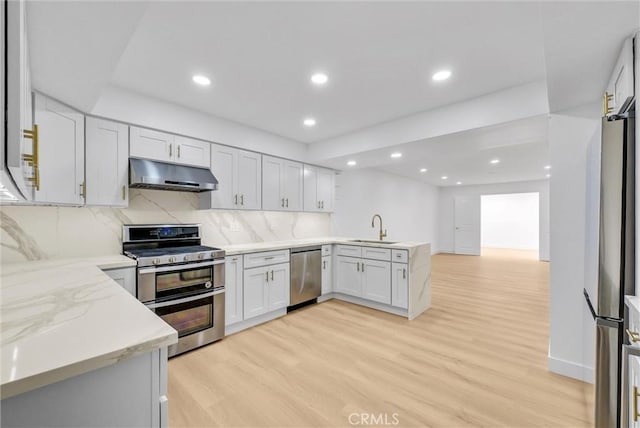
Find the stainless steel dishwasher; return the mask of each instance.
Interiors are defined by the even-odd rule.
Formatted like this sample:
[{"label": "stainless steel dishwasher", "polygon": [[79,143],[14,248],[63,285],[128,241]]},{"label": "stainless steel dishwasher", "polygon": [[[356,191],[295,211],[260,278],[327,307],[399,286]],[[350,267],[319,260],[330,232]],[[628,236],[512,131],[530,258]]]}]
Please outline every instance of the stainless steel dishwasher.
[{"label": "stainless steel dishwasher", "polygon": [[312,303],[321,293],[321,279],[322,275],[321,268],[321,246],[311,246],[307,247],[291,249],[290,272],[290,310],[307,303]]}]

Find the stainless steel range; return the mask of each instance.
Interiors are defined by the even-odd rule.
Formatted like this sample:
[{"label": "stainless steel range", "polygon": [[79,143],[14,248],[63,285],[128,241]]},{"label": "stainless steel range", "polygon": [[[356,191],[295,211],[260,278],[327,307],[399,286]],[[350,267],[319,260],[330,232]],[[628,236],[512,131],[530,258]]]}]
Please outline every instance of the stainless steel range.
[{"label": "stainless steel range", "polygon": [[123,225],[123,254],[137,260],[137,298],[178,331],[179,339],[177,344],[168,348],[169,356],[173,356],[215,341],[224,338],[225,304],[225,267],[224,262],[225,252],[221,249],[201,245],[200,226],[195,224],[188,225]]}]

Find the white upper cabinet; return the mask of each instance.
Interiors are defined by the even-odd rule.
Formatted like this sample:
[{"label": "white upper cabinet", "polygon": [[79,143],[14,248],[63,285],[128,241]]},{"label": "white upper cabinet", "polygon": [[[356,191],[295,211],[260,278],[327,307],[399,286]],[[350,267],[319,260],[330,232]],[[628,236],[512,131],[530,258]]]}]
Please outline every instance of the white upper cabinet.
[{"label": "white upper cabinet", "polygon": [[262,191],[261,187],[262,173],[261,154],[215,144],[211,144],[211,170],[219,182],[217,191],[201,194],[201,208],[206,209],[210,208],[229,209],[260,209],[262,205]]},{"label": "white upper cabinet", "polygon": [[625,41],[615,66],[606,90],[603,109],[607,115],[620,113],[626,111],[634,96],[634,78],[633,55],[633,39],[630,38]]},{"label": "white upper cabinet", "polygon": [[263,210],[302,211],[303,205],[303,164],[274,157],[263,155],[262,184],[262,194]]},{"label": "white upper cabinet", "polygon": [[7,104],[6,119],[6,163],[16,185],[24,197],[28,200],[33,200],[36,185],[37,161],[37,153],[35,160],[32,156],[37,148],[37,135],[34,135],[33,109],[30,76],[30,69],[26,22],[26,9],[24,0],[3,2],[0,16],[4,24],[6,15],[7,30],[6,48],[6,100]]},{"label": "white upper cabinet", "polygon": [[202,141],[153,130],[132,126],[130,129],[130,156],[166,162],[202,167],[210,168],[210,143]]},{"label": "white upper cabinet", "polygon": [[175,145],[175,149],[173,162],[200,167],[209,168],[210,166],[210,149],[211,143],[180,136],[174,136]]},{"label": "white upper cabinet", "polygon": [[66,205],[83,205],[85,192],[84,173],[85,159],[84,128],[84,114],[40,94],[35,94],[34,105],[34,121],[38,126],[39,141],[38,145],[39,189],[35,193],[35,200],[39,202]]},{"label": "white upper cabinet", "polygon": [[86,205],[121,207],[126,207],[128,203],[128,167],[129,145],[129,129],[128,125],[87,116],[85,124],[86,128]]},{"label": "white upper cabinet", "polygon": [[315,212],[332,212],[333,207],[334,174],[332,170],[312,166],[308,165],[304,165],[304,211]]}]

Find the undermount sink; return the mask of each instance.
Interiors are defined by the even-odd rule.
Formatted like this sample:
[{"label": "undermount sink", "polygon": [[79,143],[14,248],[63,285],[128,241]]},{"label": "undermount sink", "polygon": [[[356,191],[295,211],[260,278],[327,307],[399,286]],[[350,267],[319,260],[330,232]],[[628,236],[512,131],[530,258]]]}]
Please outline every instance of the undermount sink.
[{"label": "undermount sink", "polygon": [[381,244],[387,244],[387,245],[391,244],[395,244],[399,241],[390,241],[370,240],[365,240],[357,239],[355,240],[351,240],[348,242],[362,243]]}]

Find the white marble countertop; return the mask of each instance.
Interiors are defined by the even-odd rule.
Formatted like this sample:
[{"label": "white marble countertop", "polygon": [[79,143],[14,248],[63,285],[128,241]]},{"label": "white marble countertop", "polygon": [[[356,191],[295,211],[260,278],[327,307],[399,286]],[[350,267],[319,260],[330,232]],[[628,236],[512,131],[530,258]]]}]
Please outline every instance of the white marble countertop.
[{"label": "white marble countertop", "polygon": [[422,242],[413,242],[407,241],[390,243],[385,241],[367,242],[355,242],[356,238],[332,237],[324,237],[320,238],[312,238],[292,240],[263,242],[221,246],[219,247],[224,249],[227,255],[236,255],[246,253],[284,249],[301,247],[313,245],[322,245],[341,244],[361,246],[381,247],[385,247],[393,249],[410,249],[427,244]]},{"label": "white marble countertop", "polygon": [[124,256],[116,256],[26,262],[2,265],[0,276],[0,326],[1,340],[0,398],[6,398],[109,365],[177,342],[177,332],[100,270],[135,266],[135,261]]},{"label": "white marble countertop", "polygon": [[625,296],[625,302],[627,306],[633,309],[637,312],[640,313],[640,296],[626,295]]}]

